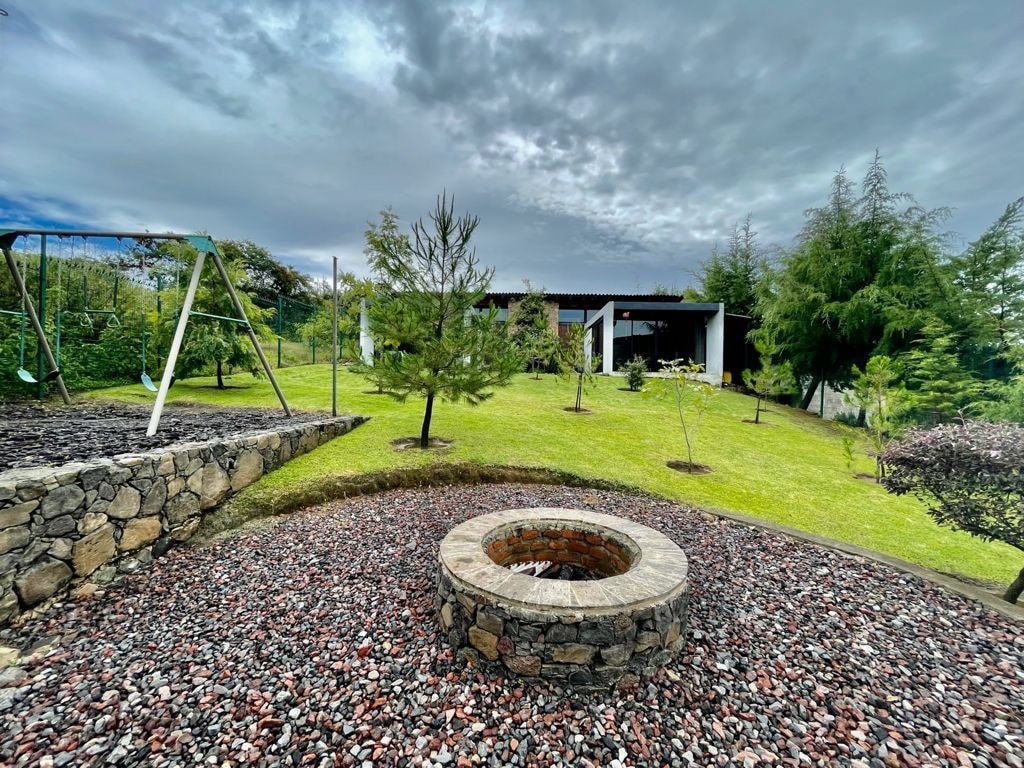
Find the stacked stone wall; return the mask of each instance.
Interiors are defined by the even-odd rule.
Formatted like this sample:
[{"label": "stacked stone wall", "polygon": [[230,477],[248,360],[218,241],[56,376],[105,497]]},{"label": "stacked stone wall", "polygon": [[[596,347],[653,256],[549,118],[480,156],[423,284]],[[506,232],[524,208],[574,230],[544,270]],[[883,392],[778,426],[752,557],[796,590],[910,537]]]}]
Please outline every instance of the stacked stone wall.
[{"label": "stacked stone wall", "polygon": [[9,470],[0,474],[0,626],[85,579],[108,581],[118,573],[137,571],[174,544],[193,537],[204,514],[229,497],[290,460],[317,447],[363,422],[363,417],[342,417],[307,422],[265,433],[202,443],[189,443],[140,454],[129,454],[54,467]]},{"label": "stacked stone wall", "polygon": [[[458,657],[470,664],[500,663],[508,672],[525,677],[537,677],[585,689],[634,686],[649,677],[683,648],[688,610],[688,560],[680,548],[661,533],[629,520],[587,510],[536,508],[494,512],[469,519],[450,530],[440,546],[435,609],[441,628]],[[577,580],[545,579],[522,573],[509,573],[508,565],[532,560],[578,564],[600,578]]]}]

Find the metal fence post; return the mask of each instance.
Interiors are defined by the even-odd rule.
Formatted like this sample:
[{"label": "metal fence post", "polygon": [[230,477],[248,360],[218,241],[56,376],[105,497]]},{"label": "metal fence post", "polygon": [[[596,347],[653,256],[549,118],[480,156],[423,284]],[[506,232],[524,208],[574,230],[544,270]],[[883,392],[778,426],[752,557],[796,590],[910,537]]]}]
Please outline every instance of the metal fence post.
[{"label": "metal fence post", "polygon": [[332,270],[332,387],[332,415],[337,417],[337,368],[338,356],[337,333],[338,309],[337,274],[337,257],[334,255]]},{"label": "metal fence post", "polygon": [[[38,287],[38,312],[41,324],[45,333],[47,306],[46,296],[47,288],[47,235],[40,235],[40,257]],[[45,357],[41,343],[37,348],[37,398],[40,400],[44,399],[46,392],[46,386],[44,380],[46,370],[44,366]]]},{"label": "metal fence post", "polygon": [[283,315],[283,298],[279,293],[278,297],[277,308],[277,320],[276,324],[277,342],[277,367],[279,370],[282,366],[282,339],[283,325],[282,321]]}]

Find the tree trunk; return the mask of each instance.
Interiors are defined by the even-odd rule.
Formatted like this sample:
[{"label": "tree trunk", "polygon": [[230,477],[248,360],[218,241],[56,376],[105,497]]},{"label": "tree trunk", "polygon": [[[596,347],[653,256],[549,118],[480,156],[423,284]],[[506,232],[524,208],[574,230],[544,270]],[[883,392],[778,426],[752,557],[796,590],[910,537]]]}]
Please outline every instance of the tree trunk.
[{"label": "tree trunk", "polygon": [[424,418],[422,425],[420,439],[420,447],[425,450],[429,444],[429,434],[434,398],[434,394],[429,394],[426,399],[426,404]]},{"label": "tree trunk", "polygon": [[862,428],[866,426],[867,420],[867,415],[866,408],[860,407],[858,413],[856,425]]},{"label": "tree trunk", "polygon": [[1003,597],[1003,599],[1010,603],[1015,604],[1023,591],[1024,593],[1024,569],[1023,567],[1013,582],[1009,587]]},{"label": "tree trunk", "polygon": [[810,406],[815,392],[821,379],[815,376],[811,380],[810,384],[801,401],[800,408],[803,410],[807,410]]},{"label": "tree trunk", "polygon": [[757,397],[757,401],[755,413],[755,424],[759,424],[759,417],[761,410],[761,397],[759,394]]},{"label": "tree trunk", "polygon": [[575,411],[578,412],[581,410],[581,404],[583,381],[581,375],[578,380],[578,384],[576,396],[575,407]]},{"label": "tree trunk", "polygon": [[223,374],[223,363],[219,359],[216,363],[217,389],[224,389]]}]

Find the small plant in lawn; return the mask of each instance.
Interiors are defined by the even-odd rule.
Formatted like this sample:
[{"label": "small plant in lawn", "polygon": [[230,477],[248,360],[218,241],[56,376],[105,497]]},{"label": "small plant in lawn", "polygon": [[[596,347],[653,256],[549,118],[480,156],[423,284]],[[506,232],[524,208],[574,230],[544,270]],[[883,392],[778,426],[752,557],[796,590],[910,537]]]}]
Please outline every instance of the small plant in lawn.
[{"label": "small plant in lawn", "polygon": [[843,434],[841,438],[843,454],[847,469],[852,472],[855,459],[854,449],[856,440],[849,434]]},{"label": "small plant in lawn", "polygon": [[756,395],[755,424],[760,424],[760,414],[768,409],[761,407],[770,398],[796,390],[796,383],[790,364],[775,362],[774,358],[778,350],[777,345],[769,336],[761,335],[754,339],[754,345],[758,352],[761,362],[761,368],[756,371],[744,370],[742,374],[744,382]]},{"label": "small plant in lawn", "polygon": [[675,404],[687,452],[686,471],[691,472],[707,469],[702,465],[695,463],[693,457],[693,445],[702,419],[716,392],[716,388],[699,377],[704,371],[704,366],[689,360],[678,359],[670,361],[659,360],[661,365],[660,376],[650,381],[649,390],[654,396],[661,398],[671,398]]},{"label": "small plant in lawn", "polygon": [[648,371],[646,359],[639,355],[637,355],[625,363],[620,370],[625,376],[628,387],[630,391],[637,392],[642,389],[646,381],[646,375]]},{"label": "small plant in lawn", "polygon": [[[887,490],[898,495],[910,493],[925,502],[932,517],[940,524],[964,531],[986,540],[1001,541],[1024,552],[1024,444],[1024,426],[1016,424],[996,424],[963,420],[959,423],[944,424],[928,429],[914,429],[887,447],[883,458],[890,472],[882,481]],[[1004,600],[1015,604],[1024,589],[1024,568],[1004,594]]]},{"label": "small plant in lawn", "polygon": [[887,356],[880,355],[870,358],[863,372],[854,365],[853,372],[856,377],[852,392],[846,395],[847,402],[864,411],[867,418],[867,431],[870,436],[875,460],[875,478],[878,483],[885,474],[883,454],[888,443],[896,434],[898,417],[907,410],[909,400],[903,387],[897,383],[899,372],[895,362]]},{"label": "small plant in lawn", "polygon": [[419,440],[420,448],[429,447],[429,432],[435,398],[476,404],[492,396],[491,388],[507,384],[522,364],[504,328],[498,324],[496,308],[480,314],[473,309],[490,284],[494,268],[480,269],[470,240],[480,220],[474,216],[454,217],[454,201],[441,194],[430,217],[433,226],[428,229],[422,219],[412,225],[412,238],[399,233],[397,215],[385,210],[380,225],[371,225],[367,232],[367,254],[372,271],[384,286],[369,309],[371,332],[376,338],[391,339],[400,353],[381,355],[375,362],[372,375],[379,387],[400,402],[413,394],[425,397],[425,410]]},{"label": "small plant in lawn", "polygon": [[601,356],[588,357],[586,347],[586,331],[582,324],[574,324],[569,327],[558,351],[557,362],[560,373],[570,380],[575,380],[576,386],[576,395],[573,410],[578,413],[583,410],[581,404],[584,387],[594,384],[594,371],[599,368],[601,361]]}]

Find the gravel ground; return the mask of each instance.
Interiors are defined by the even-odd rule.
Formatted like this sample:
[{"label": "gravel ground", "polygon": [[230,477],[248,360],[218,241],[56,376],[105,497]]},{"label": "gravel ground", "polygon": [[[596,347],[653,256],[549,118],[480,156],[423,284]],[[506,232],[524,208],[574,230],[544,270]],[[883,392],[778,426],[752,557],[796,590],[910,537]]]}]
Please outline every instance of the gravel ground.
[{"label": "gravel ground", "polygon": [[[1017,625],[966,600],[890,569],[729,522],[716,522],[668,503],[598,491],[506,485],[391,492],[327,505],[204,548],[177,550],[157,561],[151,574],[130,577],[93,599],[56,608],[13,639],[22,644],[60,638],[25,668],[25,677],[0,695],[0,763],[7,765],[140,765],[571,766],[690,765],[1021,766],[1024,647]],[[590,507],[636,519],[668,533],[692,558],[691,639],[684,655],[634,693],[578,696],[548,685],[512,681],[456,665],[430,614],[437,544],[449,528],[470,516],[496,509],[538,505]]]},{"label": "gravel ground", "polygon": [[289,421],[280,410],[247,408],[215,409],[167,405],[163,413],[158,434],[152,437],[145,436],[152,409],[148,407],[110,404],[50,408],[33,404],[14,403],[0,405],[0,471],[13,468],[59,464],[130,452],[141,452],[182,442],[203,441],[269,429]]}]

